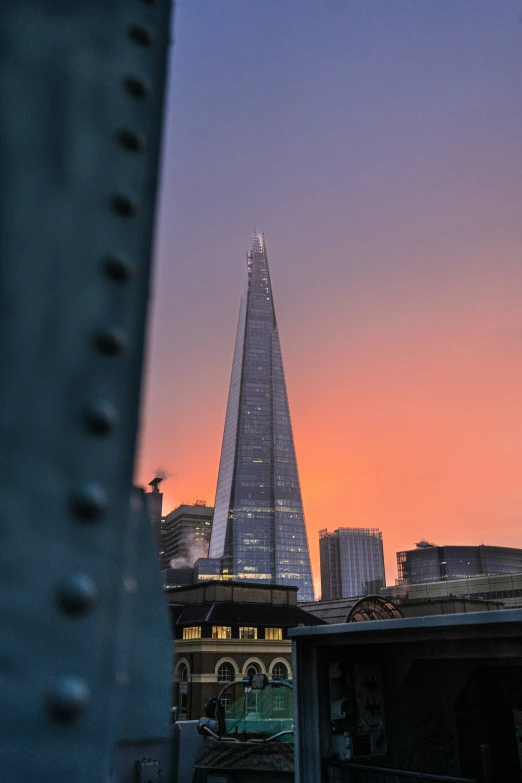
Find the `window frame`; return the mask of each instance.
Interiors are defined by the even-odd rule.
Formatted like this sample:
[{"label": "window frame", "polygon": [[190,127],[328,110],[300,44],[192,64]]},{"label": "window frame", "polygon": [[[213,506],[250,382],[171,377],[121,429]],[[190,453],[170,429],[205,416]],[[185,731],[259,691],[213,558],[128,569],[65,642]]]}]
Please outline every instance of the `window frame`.
[{"label": "window frame", "polygon": [[[228,639],[232,639],[232,626],[216,625],[212,627],[212,639],[217,640]],[[226,632],[223,634],[219,633],[221,632]]]},{"label": "window frame", "polygon": [[284,711],[286,708],[286,694],[282,688],[282,692],[278,692],[274,694],[273,701],[273,712],[280,711]]},{"label": "window frame", "polygon": [[[288,672],[289,670],[287,665],[280,661],[277,661],[272,668],[272,678],[275,679],[284,679],[282,680],[288,679]],[[285,671],[285,675],[276,674],[276,670],[278,670],[283,667]]]},{"label": "window frame", "polygon": [[[260,667],[256,662],[252,661],[248,665],[245,671],[245,677],[248,677],[257,675],[261,673],[261,671]],[[253,674],[249,674],[249,673],[250,668],[251,669],[255,670]]]},{"label": "window frame", "polygon": [[[232,682],[235,680],[235,672],[234,668],[230,662],[224,661],[218,668],[217,676],[218,682],[224,684]],[[230,679],[224,678],[220,675],[221,670],[226,668],[230,673]]]},{"label": "window frame", "polygon": [[182,640],[187,640],[202,639],[202,630],[201,626],[187,626],[182,629]]}]

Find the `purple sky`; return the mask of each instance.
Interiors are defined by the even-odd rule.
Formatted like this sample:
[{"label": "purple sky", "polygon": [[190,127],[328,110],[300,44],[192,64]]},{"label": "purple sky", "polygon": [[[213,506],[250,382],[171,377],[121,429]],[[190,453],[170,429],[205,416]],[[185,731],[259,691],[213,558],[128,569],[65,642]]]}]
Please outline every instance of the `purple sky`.
[{"label": "purple sky", "polygon": [[179,502],[214,498],[244,260],[254,227],[265,232],[281,338],[313,562],[317,561],[317,530],[345,526],[379,526],[384,532],[388,580],[393,583],[395,552],[426,536],[440,543],[500,543],[522,546],[522,312],[522,174],[522,2],[511,0],[177,0],[169,87],[147,380],[138,479],[145,484],[160,464],[172,475],[165,485],[167,511]]}]

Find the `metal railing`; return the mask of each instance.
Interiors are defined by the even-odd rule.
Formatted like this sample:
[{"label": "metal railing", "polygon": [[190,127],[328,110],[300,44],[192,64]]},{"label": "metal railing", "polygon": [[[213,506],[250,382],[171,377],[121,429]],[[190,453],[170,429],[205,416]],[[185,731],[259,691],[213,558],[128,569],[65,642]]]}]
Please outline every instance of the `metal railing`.
[{"label": "metal railing", "polygon": [[325,783],[401,783],[406,780],[412,783],[419,783],[426,781],[433,783],[479,783],[475,778],[467,778],[431,773],[408,771],[341,761],[327,761],[324,779]]}]

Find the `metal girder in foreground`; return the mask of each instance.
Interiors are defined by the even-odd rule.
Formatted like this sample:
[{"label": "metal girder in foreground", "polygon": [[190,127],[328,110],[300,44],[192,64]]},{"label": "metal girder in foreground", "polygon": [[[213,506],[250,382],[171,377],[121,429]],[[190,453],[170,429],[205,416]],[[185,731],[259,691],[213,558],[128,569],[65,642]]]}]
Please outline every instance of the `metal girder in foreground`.
[{"label": "metal girder in foreground", "polygon": [[[0,776],[3,781],[106,782],[113,743],[131,730],[155,737],[167,735],[170,703],[170,642],[159,582],[152,569],[150,540],[148,573],[139,574],[145,555],[136,552],[138,529],[148,537],[143,513],[138,524],[128,522],[139,517],[141,500],[131,493],[149,279],[171,3],[161,0],[3,0],[0,9],[0,357],[0,676],[2,699],[0,714]],[[134,673],[142,669],[158,683],[129,708],[126,696],[140,693]],[[147,640],[132,638],[133,611],[144,616],[144,599],[148,599]],[[139,714],[139,723],[128,721],[130,708]]]}]

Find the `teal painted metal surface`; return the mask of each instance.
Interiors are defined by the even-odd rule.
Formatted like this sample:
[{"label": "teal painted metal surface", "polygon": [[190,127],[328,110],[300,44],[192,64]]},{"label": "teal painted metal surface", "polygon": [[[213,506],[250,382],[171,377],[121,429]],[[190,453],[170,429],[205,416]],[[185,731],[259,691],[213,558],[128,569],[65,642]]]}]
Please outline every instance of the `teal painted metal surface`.
[{"label": "teal painted metal surface", "polygon": [[170,696],[170,639],[158,576],[153,567],[151,530],[132,486],[169,29],[170,3],[160,0],[4,0],[0,5],[0,364],[0,691],[0,780],[107,783],[114,741],[168,735]]}]

